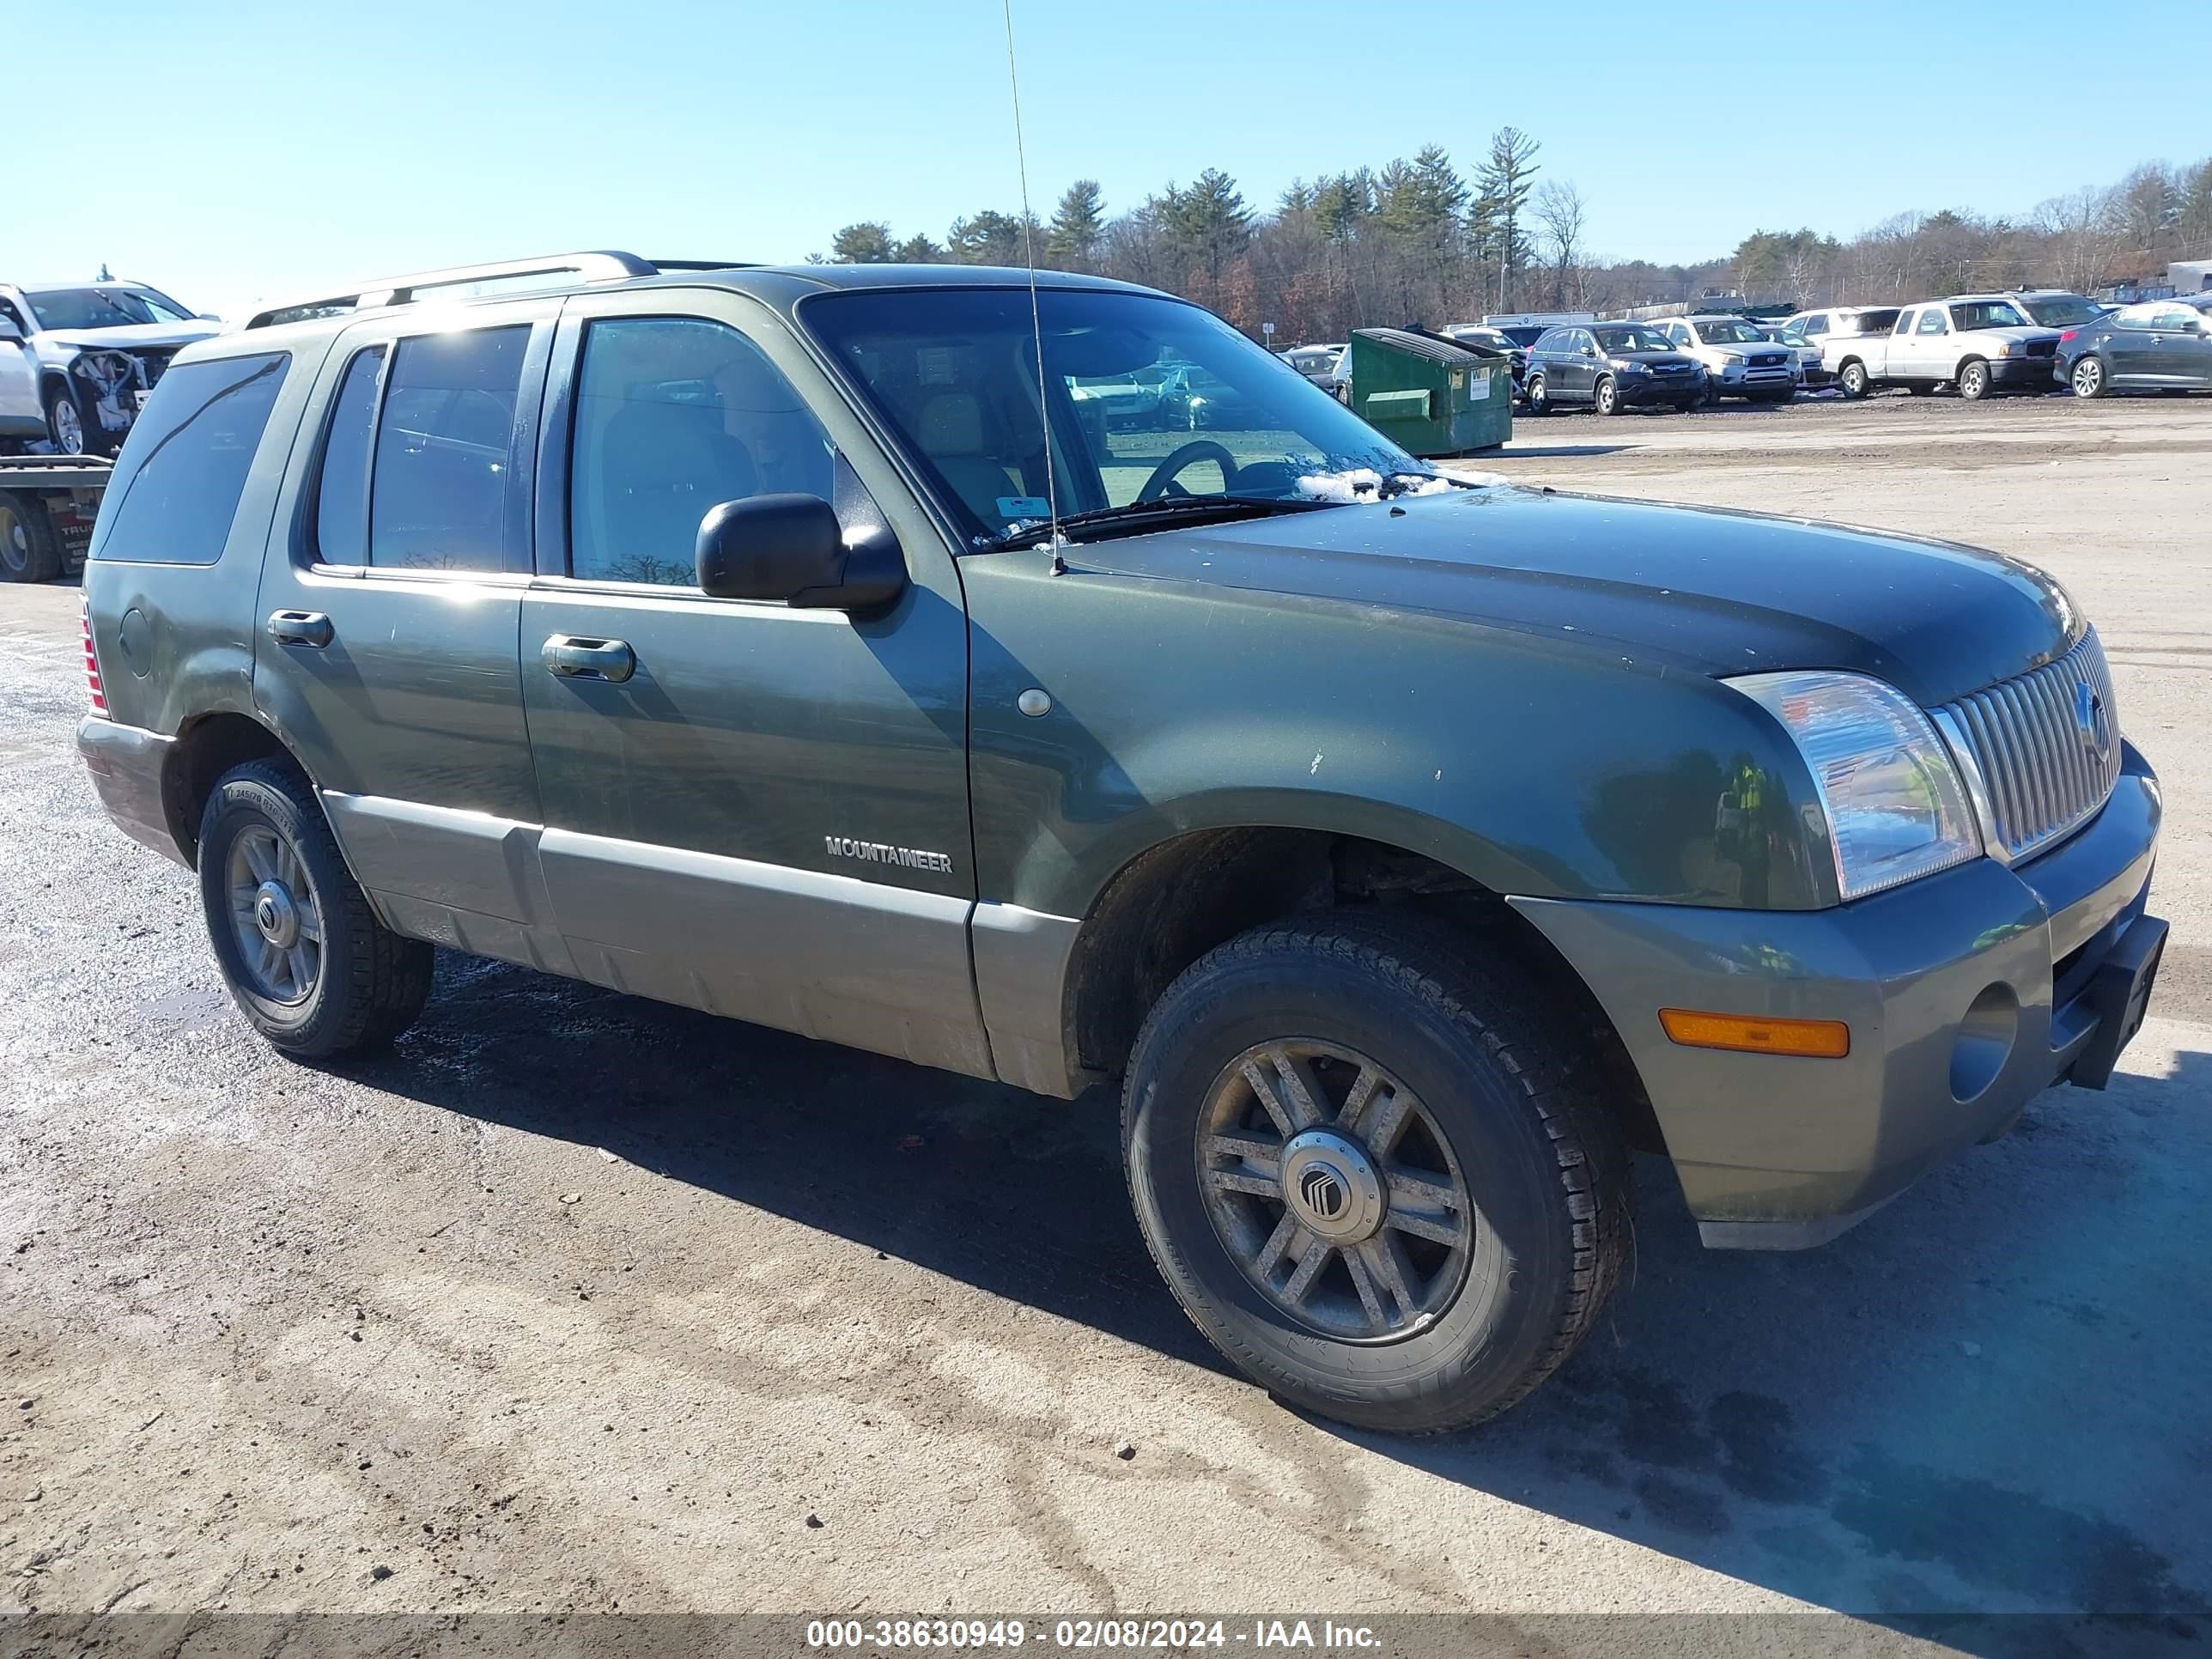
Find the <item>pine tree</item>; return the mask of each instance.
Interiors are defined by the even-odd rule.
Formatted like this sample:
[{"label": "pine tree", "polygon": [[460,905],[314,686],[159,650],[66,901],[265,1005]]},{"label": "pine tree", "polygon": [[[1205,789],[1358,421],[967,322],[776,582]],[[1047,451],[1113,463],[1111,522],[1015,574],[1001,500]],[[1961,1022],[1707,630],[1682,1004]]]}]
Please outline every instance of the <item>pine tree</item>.
[{"label": "pine tree", "polygon": [[1070,185],[1061,197],[1045,238],[1045,249],[1052,263],[1070,269],[1087,271],[1094,269],[1105,225],[1104,203],[1100,185],[1096,180],[1080,179]]},{"label": "pine tree", "polygon": [[1489,155],[1480,171],[1479,184],[1487,216],[1495,227],[1494,242],[1500,270],[1500,309],[1510,308],[1510,281],[1524,262],[1527,248],[1519,225],[1522,211],[1528,201],[1538,168],[1532,161],[1540,145],[1533,137],[1508,125],[1493,134]]}]

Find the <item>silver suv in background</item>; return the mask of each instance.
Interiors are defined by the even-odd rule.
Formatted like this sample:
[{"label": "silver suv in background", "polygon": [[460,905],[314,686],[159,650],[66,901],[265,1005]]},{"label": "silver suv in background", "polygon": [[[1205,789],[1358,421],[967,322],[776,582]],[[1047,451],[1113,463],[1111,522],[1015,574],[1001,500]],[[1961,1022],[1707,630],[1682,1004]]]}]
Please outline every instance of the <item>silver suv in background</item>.
[{"label": "silver suv in background", "polygon": [[1793,350],[1768,338],[1759,325],[1735,314],[1700,314],[1656,321],[1653,325],[1679,349],[1698,361],[1706,371],[1707,401],[1717,403],[1723,397],[1738,397],[1761,402],[1787,402],[1794,397],[1800,380]]},{"label": "silver suv in background", "polygon": [[195,314],[161,292],[133,282],[96,282],[88,283],[0,284],[0,320],[14,325],[37,369],[39,416],[47,441],[61,454],[114,454],[172,358],[185,346],[220,332],[220,320]]}]

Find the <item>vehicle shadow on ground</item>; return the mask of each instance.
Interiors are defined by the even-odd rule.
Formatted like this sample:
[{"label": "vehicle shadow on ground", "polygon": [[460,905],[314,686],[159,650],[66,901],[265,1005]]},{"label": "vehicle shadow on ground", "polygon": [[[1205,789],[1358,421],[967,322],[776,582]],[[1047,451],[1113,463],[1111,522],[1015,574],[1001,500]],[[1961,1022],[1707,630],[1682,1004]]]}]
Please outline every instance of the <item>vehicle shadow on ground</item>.
[{"label": "vehicle shadow on ground", "polygon": [[[1577,1355],[1528,1402],[1480,1431],[1426,1440],[1322,1428],[1376,1455],[1806,1601],[1911,1630],[1927,1614],[1978,1616],[1921,1632],[1978,1656],[2175,1651],[2212,1632],[2212,1460],[2205,1432],[2212,1304],[2142,1271],[2161,1261],[2198,1273],[2211,1251],[2199,1167],[2144,1191],[2133,1152],[2212,1095],[2212,1055],[2185,1052],[2168,1079],[2120,1076],[2105,1096],[2060,1090],[2039,1100],[2008,1142],[1972,1153],[1826,1249],[1785,1255],[1704,1251],[1663,1162],[1642,1160],[1633,1280]],[[1117,1103],[1103,1090],[1066,1103],[514,969],[441,955],[439,994],[422,1023],[390,1054],[344,1069],[364,1083],[512,1128],[603,1148],[630,1163],[1212,1370],[1226,1371],[1158,1281],[1130,1213],[1119,1164]],[[2130,1618],[2115,1650],[2081,1626],[2017,1616],[2039,1607]]]}]

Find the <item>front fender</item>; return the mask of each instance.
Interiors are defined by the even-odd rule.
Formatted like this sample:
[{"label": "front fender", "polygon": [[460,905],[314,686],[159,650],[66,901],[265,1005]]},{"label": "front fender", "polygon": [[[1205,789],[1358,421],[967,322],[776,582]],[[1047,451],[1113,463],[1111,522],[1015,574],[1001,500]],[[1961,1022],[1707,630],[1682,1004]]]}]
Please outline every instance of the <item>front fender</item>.
[{"label": "front fender", "polygon": [[[1834,902],[1832,867],[1808,776],[1781,729],[1753,704],[1706,677],[1602,641],[1552,637],[1420,613],[1079,571],[1054,577],[1042,555],[1009,552],[963,562],[971,623],[971,772],[980,896],[1068,918],[1085,915],[1116,872],[1148,848],[1195,830],[1264,824],[1365,837],[1432,857],[1494,891],[1523,896],[1626,898],[1760,908],[1815,908]],[[1042,716],[1022,714],[1016,700],[1035,689],[1053,700]]]}]

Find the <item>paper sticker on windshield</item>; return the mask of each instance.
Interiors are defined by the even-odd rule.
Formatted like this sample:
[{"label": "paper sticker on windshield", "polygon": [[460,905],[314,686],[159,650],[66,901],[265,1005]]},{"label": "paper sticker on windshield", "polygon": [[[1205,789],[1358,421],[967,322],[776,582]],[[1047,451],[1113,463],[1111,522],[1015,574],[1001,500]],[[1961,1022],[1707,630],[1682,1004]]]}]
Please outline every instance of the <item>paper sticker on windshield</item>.
[{"label": "paper sticker on windshield", "polygon": [[1022,496],[1003,496],[996,499],[996,506],[1000,515],[1010,520],[1048,518],[1050,514],[1050,504],[1046,498]]}]

